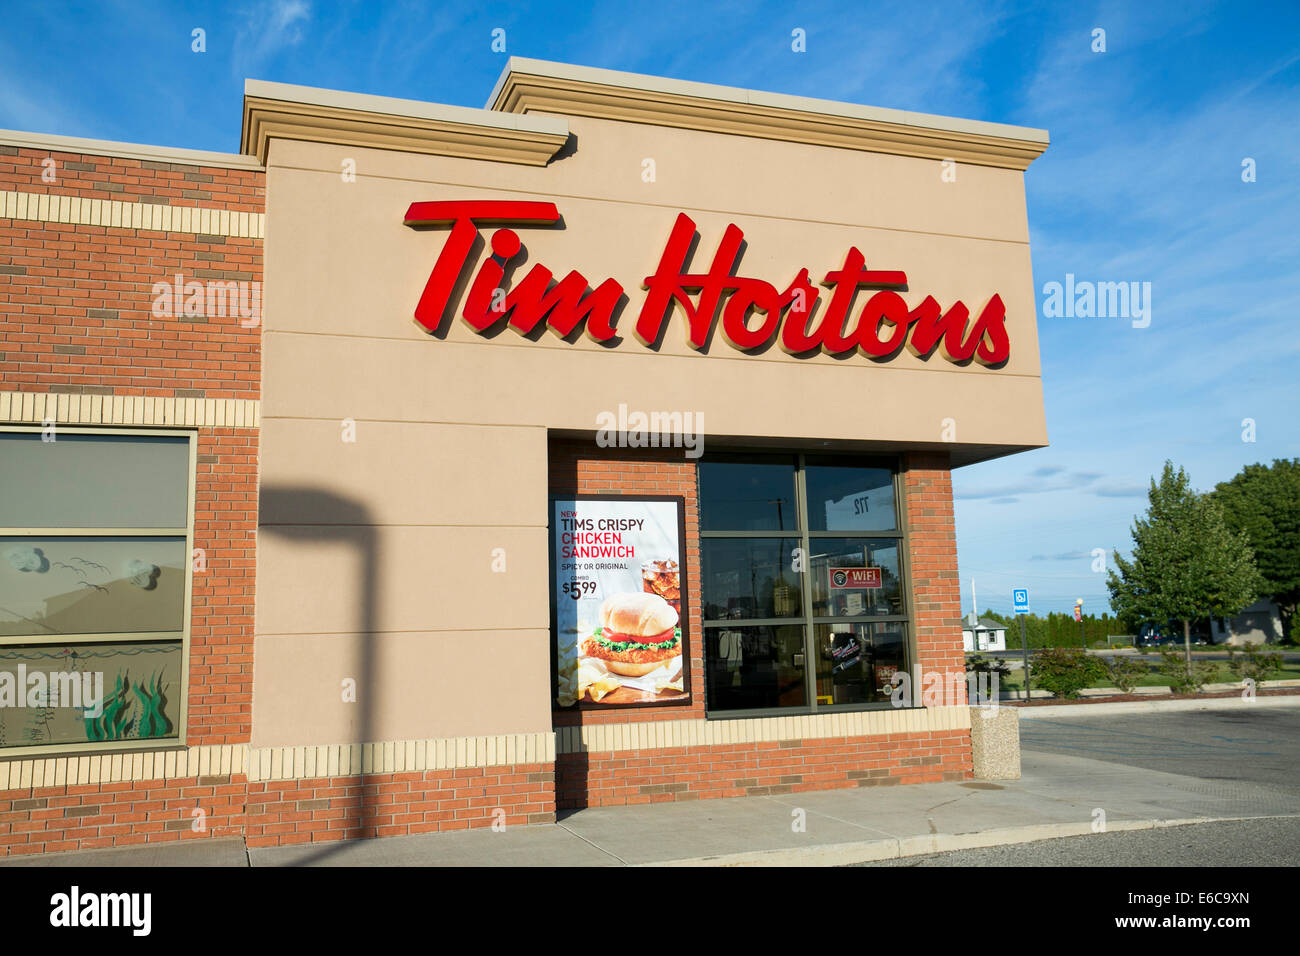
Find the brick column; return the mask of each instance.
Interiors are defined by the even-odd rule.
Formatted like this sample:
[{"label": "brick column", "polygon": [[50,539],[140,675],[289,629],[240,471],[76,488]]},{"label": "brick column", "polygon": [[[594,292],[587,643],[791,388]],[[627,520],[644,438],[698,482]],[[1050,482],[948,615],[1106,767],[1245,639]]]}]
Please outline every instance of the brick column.
[{"label": "brick column", "polygon": [[949,458],[946,452],[917,452],[906,454],[903,464],[907,519],[910,537],[909,566],[913,590],[914,627],[921,665],[924,669],[965,670],[961,628],[960,596]]}]

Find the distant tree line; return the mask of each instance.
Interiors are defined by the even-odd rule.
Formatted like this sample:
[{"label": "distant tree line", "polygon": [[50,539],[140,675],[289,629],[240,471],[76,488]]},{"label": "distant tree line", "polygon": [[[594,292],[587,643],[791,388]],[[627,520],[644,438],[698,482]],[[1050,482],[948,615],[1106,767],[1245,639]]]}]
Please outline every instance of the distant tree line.
[{"label": "distant tree line", "polygon": [[[1026,641],[1030,649],[1057,647],[1081,647],[1080,623],[1075,621],[1072,613],[1051,612],[1044,617],[1034,614],[1024,615],[1026,627]],[[1097,642],[1104,643],[1108,635],[1120,635],[1134,632],[1124,630],[1117,618],[1109,614],[1098,615],[1085,613],[1082,622],[1084,635],[1090,647]],[[1020,630],[1015,615],[983,610],[979,616],[1007,626],[1006,645],[1008,650],[1018,649],[1020,645]]]}]

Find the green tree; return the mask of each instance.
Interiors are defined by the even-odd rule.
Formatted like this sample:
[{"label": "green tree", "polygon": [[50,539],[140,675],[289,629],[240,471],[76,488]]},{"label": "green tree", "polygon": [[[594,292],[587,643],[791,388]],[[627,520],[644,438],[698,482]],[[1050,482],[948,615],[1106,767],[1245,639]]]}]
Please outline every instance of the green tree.
[{"label": "green tree", "polygon": [[1263,585],[1246,535],[1228,529],[1222,506],[1213,495],[1193,492],[1185,471],[1166,460],[1159,482],[1151,480],[1148,511],[1133,524],[1133,561],[1128,561],[1115,552],[1113,557],[1116,570],[1109,571],[1107,581],[1112,607],[1118,615],[1129,620],[1178,621],[1183,622],[1186,671],[1191,678],[1190,622],[1204,616],[1231,617],[1257,598]]},{"label": "green tree", "polygon": [[1218,484],[1214,494],[1223,506],[1228,526],[1233,531],[1244,533],[1251,545],[1263,582],[1262,593],[1271,597],[1279,606],[1283,637],[1290,635],[1300,596],[1300,459],[1278,459],[1270,466],[1255,464],[1248,465],[1228,482]]}]

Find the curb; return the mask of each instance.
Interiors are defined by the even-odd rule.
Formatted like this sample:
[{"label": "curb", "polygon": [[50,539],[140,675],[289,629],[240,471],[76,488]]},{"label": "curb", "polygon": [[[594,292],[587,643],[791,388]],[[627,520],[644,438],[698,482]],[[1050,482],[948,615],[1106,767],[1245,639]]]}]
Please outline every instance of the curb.
[{"label": "curb", "polygon": [[[928,834],[909,837],[711,856],[640,864],[636,866],[704,867],[842,866],[962,850],[1021,844],[1068,837],[1093,835],[1092,822],[1035,825],[997,829],[961,834]],[[1103,833],[1159,829],[1203,824],[1253,820],[1298,818],[1300,813],[1244,817],[1216,817],[1119,821],[1108,823]]]},{"label": "curb", "polygon": [[1048,719],[1055,717],[1104,716],[1132,713],[1171,712],[1242,709],[1262,706],[1273,707],[1300,706],[1300,695],[1279,695],[1275,696],[1256,696],[1252,701],[1238,697],[1210,698],[1203,700],[1180,699],[1172,700],[1128,701],[1054,705],[1039,707],[1017,707],[1021,720]]}]

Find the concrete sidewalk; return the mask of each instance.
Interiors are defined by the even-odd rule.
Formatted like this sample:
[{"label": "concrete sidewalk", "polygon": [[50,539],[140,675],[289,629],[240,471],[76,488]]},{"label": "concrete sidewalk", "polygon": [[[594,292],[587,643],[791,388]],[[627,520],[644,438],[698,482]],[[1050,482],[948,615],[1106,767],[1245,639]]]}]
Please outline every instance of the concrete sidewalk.
[{"label": "concrete sidewalk", "polygon": [[240,840],[197,840],[147,847],[0,859],[0,866],[375,866],[835,865],[1092,833],[1096,809],[1104,811],[1107,831],[1251,817],[1300,816],[1300,797],[1260,784],[1202,779],[1071,756],[1027,751],[1021,780],[882,787],[630,807],[592,808],[563,815],[558,824],[348,842],[246,850]]}]

